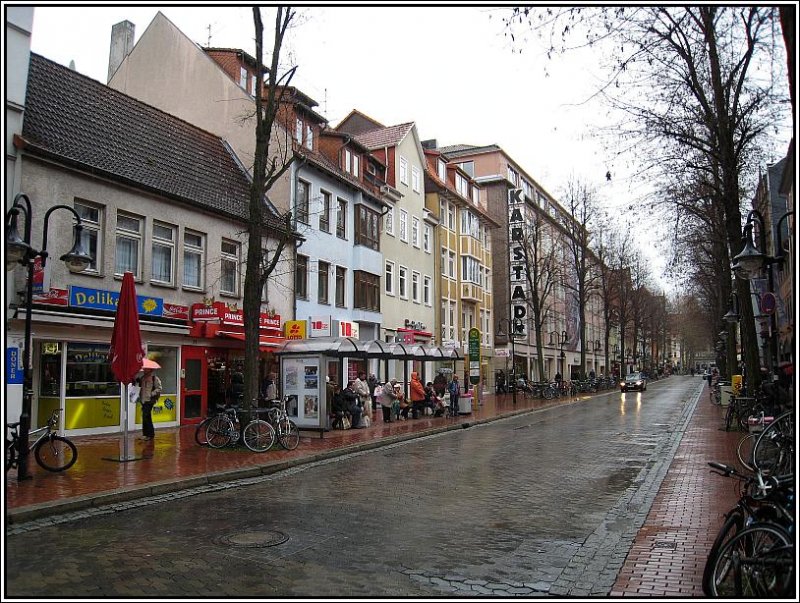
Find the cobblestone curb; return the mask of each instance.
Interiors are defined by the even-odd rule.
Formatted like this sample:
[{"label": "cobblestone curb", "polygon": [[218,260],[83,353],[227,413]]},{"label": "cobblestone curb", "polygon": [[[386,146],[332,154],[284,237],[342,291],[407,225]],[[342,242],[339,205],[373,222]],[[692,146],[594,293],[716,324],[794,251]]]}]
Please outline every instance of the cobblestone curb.
[{"label": "cobblestone curb", "polygon": [[587,538],[549,589],[549,595],[578,597],[599,596],[608,596],[623,565],[638,531],[642,527],[675,455],[693,414],[702,391],[702,387],[694,394],[690,394],[679,421],[663,444],[655,448],[646,466],[642,469],[634,482],[620,498],[591,535]]}]

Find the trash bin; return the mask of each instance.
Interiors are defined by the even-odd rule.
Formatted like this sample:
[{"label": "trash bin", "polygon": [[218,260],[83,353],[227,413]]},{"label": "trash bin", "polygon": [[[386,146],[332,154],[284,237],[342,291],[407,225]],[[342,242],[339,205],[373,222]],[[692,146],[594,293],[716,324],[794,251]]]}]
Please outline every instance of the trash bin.
[{"label": "trash bin", "polygon": [[743,385],[743,375],[737,374],[732,376],[732,386],[736,395],[742,394],[741,393]]},{"label": "trash bin", "polygon": [[721,398],[721,405],[725,407],[729,405],[731,401],[731,397],[735,395],[733,387],[730,385],[724,385],[720,386]]},{"label": "trash bin", "polygon": [[472,393],[467,393],[462,395],[459,399],[458,410],[459,414],[471,414],[472,410],[472,402],[473,398]]}]

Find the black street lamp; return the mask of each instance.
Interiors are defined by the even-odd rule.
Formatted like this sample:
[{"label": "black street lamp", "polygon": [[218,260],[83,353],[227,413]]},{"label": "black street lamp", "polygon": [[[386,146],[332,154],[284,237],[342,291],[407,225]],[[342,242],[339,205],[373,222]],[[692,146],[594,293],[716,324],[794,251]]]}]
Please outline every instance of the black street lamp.
[{"label": "black street lamp", "polygon": [[[566,356],[563,350],[564,345],[569,342],[569,338],[568,333],[564,330],[560,334],[556,331],[549,332],[551,345],[559,345],[559,350],[560,366],[558,372],[562,372],[562,379],[565,377],[563,376],[564,362]],[[555,340],[557,336],[559,340]]]},{"label": "black street lamp", "polygon": [[[50,214],[58,209],[65,209],[71,212],[77,221],[74,227],[74,242],[71,250],[60,257],[72,273],[82,272],[92,263],[92,257],[83,248],[81,240],[82,226],[81,219],[75,209],[66,205],[55,205],[47,210],[44,217],[43,238],[41,249],[36,251],[31,245],[32,206],[27,194],[18,193],[6,215],[6,267],[8,271],[13,271],[18,263],[27,267],[27,278],[25,303],[25,325],[23,359],[23,390],[22,409],[19,422],[18,457],[18,481],[28,479],[28,447],[33,394],[31,362],[31,324],[34,266],[36,257],[41,258],[41,265],[44,269],[48,255],[47,246],[47,237]],[[24,214],[25,222],[24,236],[20,236],[17,227],[19,213]]]},{"label": "black street lamp", "polygon": [[[748,214],[743,231],[743,250],[733,258],[734,263],[732,267],[736,275],[749,280],[758,278],[762,270],[766,269],[768,282],[768,289],[771,294],[775,293],[774,279],[772,265],[782,266],[785,256],[783,249],[780,226],[783,221],[795,212],[791,211],[787,212],[778,219],[775,229],[775,237],[774,241],[775,251],[773,256],[767,255],[766,242],[766,228],[763,216],[758,210],[752,209]],[[770,342],[770,354],[773,373],[777,375],[777,326],[774,311],[769,315]],[[758,249],[753,245],[754,235],[753,231],[755,222],[758,222]]]},{"label": "black street lamp", "polygon": [[[512,394],[512,403],[516,406],[516,397],[517,383],[515,359],[515,339],[524,333],[524,320],[517,318],[511,320],[507,318],[501,318],[498,322],[497,337],[507,337],[511,346],[511,358],[512,374],[508,376],[510,382]],[[505,323],[506,329],[502,329]]]}]

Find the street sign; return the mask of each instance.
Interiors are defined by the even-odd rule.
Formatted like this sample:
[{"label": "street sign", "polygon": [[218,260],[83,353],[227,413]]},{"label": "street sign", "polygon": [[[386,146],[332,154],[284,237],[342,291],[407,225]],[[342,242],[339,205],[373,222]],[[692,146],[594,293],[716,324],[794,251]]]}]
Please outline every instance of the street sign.
[{"label": "street sign", "polygon": [[468,335],[468,345],[469,373],[470,383],[473,385],[477,385],[480,380],[480,369],[481,351],[480,347],[481,339],[481,333],[479,329],[475,328],[470,328]]},{"label": "street sign", "polygon": [[507,348],[495,348],[494,353],[495,357],[502,358],[509,358],[510,356],[510,350]]},{"label": "street sign", "polygon": [[766,292],[761,295],[760,305],[762,313],[769,315],[773,314],[776,310],[777,302],[776,298],[774,294],[770,292]]}]

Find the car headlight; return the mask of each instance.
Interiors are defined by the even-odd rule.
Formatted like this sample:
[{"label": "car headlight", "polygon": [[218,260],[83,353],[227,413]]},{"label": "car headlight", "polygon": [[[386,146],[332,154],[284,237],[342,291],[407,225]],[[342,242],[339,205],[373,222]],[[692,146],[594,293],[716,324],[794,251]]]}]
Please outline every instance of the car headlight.
[{"label": "car headlight", "polygon": [[642,385],[642,381],[638,381],[637,380],[636,385]]},{"label": "car headlight", "polygon": [[620,386],[623,387],[625,386],[625,382],[620,382]]}]

